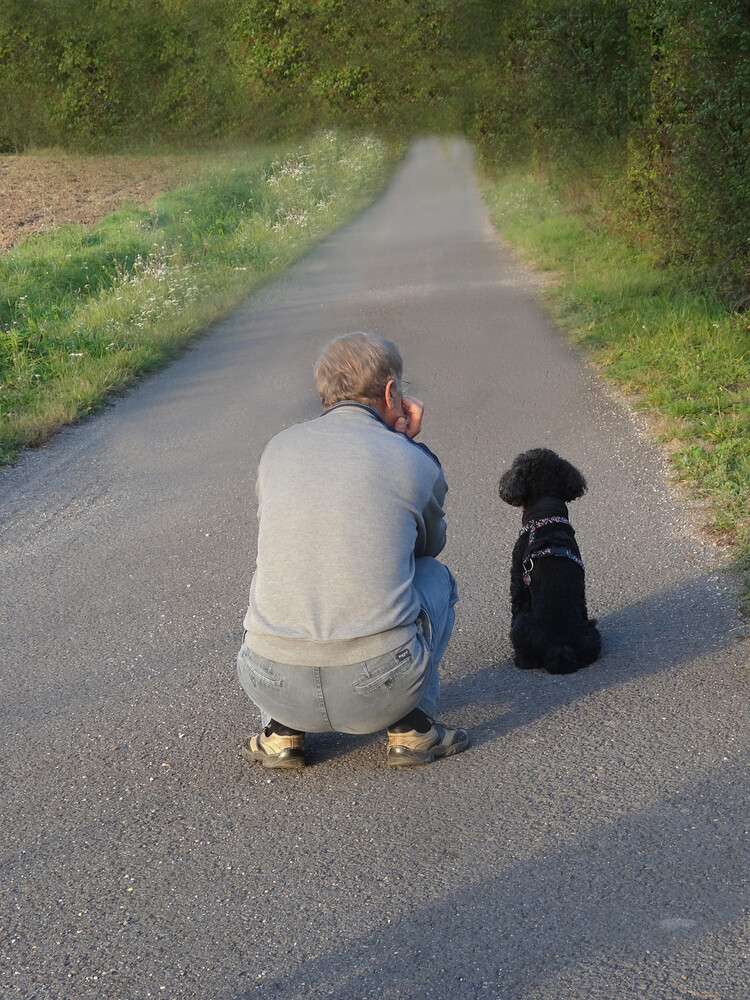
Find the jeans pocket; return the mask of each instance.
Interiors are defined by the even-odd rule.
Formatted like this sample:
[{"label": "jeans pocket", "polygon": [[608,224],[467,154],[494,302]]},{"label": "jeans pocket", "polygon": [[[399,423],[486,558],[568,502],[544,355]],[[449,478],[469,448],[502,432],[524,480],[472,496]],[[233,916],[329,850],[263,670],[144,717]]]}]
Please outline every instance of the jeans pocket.
[{"label": "jeans pocket", "polygon": [[362,663],[362,675],[358,681],[353,684],[353,691],[363,695],[379,695],[396,687],[409,686],[413,683],[412,675],[422,674],[422,665],[415,661],[413,641],[400,648]]},{"label": "jeans pocket", "polygon": [[274,667],[273,662],[251,651],[244,643],[237,657],[237,666],[240,677],[254,688],[270,688],[277,689],[283,687],[283,681]]},{"label": "jeans pocket", "polygon": [[433,637],[433,633],[432,624],[428,612],[422,607],[416,621],[417,627],[424,639],[428,648],[432,649]]}]

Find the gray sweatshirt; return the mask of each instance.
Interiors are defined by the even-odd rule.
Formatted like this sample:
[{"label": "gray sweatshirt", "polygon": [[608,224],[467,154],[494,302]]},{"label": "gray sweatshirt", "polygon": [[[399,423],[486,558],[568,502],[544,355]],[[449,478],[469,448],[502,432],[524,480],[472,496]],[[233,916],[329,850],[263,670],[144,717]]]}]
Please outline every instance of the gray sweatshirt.
[{"label": "gray sweatshirt", "polygon": [[414,637],[420,604],[413,586],[415,557],[435,556],[444,548],[446,533],[443,506],[447,485],[438,459],[424,446],[389,428],[373,408],[354,402],[342,402],[315,419],[289,427],[272,438],[261,457],[256,486],[259,526],[257,563],[244,622],[247,646],[261,656],[291,665],[342,666],[391,651]]}]

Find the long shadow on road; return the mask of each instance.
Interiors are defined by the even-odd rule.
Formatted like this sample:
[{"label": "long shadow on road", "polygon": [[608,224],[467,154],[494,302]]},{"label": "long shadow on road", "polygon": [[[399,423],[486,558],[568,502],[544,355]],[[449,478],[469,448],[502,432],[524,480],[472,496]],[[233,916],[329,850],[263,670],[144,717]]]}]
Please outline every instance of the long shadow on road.
[{"label": "long shadow on road", "polygon": [[[501,873],[476,870],[476,881],[390,923],[385,912],[378,930],[358,940],[342,940],[335,949],[300,964],[293,973],[264,977],[240,999],[284,997],[337,1000],[378,996],[382,998],[501,997],[505,1000],[569,1000],[574,997],[621,998],[637,996],[655,979],[661,984],[659,999],[693,997],[745,1000],[746,983],[742,972],[743,940],[741,928],[734,929],[748,900],[742,877],[744,849],[738,840],[733,812],[715,809],[718,798],[740,806],[750,792],[746,760],[736,770],[716,770],[701,781],[643,811],[608,819],[557,850],[548,850]],[[725,941],[721,954],[712,953],[712,934],[724,927]],[[506,836],[505,829],[487,829],[488,838]]]}]

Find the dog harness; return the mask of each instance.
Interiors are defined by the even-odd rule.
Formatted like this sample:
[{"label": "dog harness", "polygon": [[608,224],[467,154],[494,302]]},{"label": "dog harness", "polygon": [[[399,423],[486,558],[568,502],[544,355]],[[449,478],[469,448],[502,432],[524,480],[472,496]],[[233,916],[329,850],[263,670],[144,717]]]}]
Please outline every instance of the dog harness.
[{"label": "dog harness", "polygon": [[575,562],[585,573],[585,569],[582,561],[569,547],[552,545],[535,551],[531,551],[534,542],[537,529],[552,524],[565,524],[572,529],[572,525],[566,517],[553,516],[530,521],[520,529],[519,537],[528,533],[527,553],[522,564],[524,572],[523,581],[526,586],[531,586],[531,576],[534,566],[534,559],[547,556],[555,556],[567,558]]}]

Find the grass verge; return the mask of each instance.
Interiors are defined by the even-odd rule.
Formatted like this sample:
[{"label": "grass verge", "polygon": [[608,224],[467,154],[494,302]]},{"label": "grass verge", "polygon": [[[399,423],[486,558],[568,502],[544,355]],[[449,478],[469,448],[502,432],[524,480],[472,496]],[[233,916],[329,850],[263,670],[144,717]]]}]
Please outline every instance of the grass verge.
[{"label": "grass verge", "polygon": [[396,153],[377,138],[343,136],[331,131],[317,135],[303,146],[243,149],[220,157],[189,185],[158,197],[147,209],[128,204],[91,226],[69,224],[30,238],[0,258],[0,464],[14,460],[20,448],[40,444],[59,428],[95,410],[110,395],[172,358],[184,343],[239,303],[251,290],[285,267],[367,204],[384,185]]},{"label": "grass verge", "polygon": [[556,273],[547,295],[554,318],[587,350],[604,375],[632,397],[635,406],[652,414],[657,438],[668,447],[677,477],[689,485],[693,493],[709,501],[708,529],[732,546],[745,576],[745,601],[750,603],[750,320],[747,314],[732,314],[716,300],[692,293],[683,279],[658,265],[656,254],[647,247],[612,233],[601,210],[592,202],[584,212],[580,202],[547,178],[518,171],[487,177],[483,192],[495,227],[536,267]]}]

